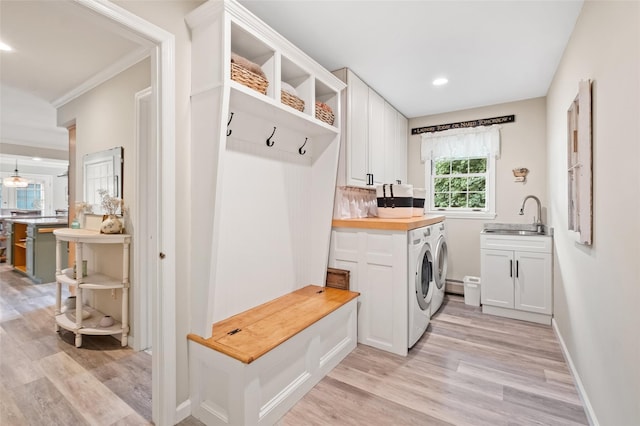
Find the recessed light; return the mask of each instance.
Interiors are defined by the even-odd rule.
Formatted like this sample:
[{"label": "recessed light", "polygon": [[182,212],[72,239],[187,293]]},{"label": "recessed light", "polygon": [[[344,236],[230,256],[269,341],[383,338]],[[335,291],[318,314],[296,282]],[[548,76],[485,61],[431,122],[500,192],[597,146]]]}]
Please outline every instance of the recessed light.
[{"label": "recessed light", "polygon": [[32,160],[35,161],[42,161],[42,158],[38,157],[32,157]]},{"label": "recessed light", "polygon": [[440,77],[433,80],[432,84],[435,86],[440,86],[444,85],[448,83],[448,79],[444,77]]},{"label": "recessed light", "polygon": [[0,50],[3,51],[12,51],[13,49],[12,47],[8,45],[3,42],[0,41]]}]

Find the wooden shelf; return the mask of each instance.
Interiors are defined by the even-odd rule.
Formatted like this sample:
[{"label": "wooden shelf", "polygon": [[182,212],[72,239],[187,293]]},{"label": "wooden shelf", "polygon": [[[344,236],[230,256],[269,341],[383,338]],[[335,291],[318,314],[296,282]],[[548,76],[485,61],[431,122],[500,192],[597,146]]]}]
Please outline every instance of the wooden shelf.
[{"label": "wooden shelf", "polygon": [[18,247],[21,248],[26,249],[26,244],[25,244],[21,242],[19,244],[18,242],[14,244],[14,247]]}]

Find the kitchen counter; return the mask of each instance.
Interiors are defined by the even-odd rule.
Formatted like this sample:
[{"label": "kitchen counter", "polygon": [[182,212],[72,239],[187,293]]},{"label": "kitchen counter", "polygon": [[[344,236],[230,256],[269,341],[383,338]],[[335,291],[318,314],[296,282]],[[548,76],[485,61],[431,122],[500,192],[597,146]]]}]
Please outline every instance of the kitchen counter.
[{"label": "kitchen counter", "polygon": [[66,216],[62,217],[45,217],[31,218],[13,217],[9,219],[5,219],[5,221],[9,221],[13,223],[19,223],[29,225],[64,225],[68,224],[68,220]]},{"label": "kitchen counter", "polygon": [[344,219],[334,219],[332,222],[332,228],[351,228],[407,231],[441,222],[445,219],[445,215],[427,215],[418,217],[395,219],[386,219],[374,217],[370,218]]}]

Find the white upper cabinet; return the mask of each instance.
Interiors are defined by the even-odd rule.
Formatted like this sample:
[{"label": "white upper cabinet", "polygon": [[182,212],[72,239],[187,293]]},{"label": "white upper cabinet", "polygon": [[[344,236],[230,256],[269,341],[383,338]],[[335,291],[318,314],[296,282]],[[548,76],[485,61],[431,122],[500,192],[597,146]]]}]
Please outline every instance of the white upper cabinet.
[{"label": "white upper cabinet", "polygon": [[408,160],[407,156],[409,127],[408,129],[408,119],[399,112],[396,113],[396,131],[395,144],[392,150],[395,156],[394,161],[394,176],[391,177],[395,180],[399,180],[403,183],[407,183],[407,168]]},{"label": "white upper cabinet", "polygon": [[368,145],[369,135],[369,89],[367,85],[353,74],[350,72],[345,81],[348,85],[346,100],[347,106],[347,119],[343,126],[347,129],[342,133],[347,135],[343,140],[343,145],[346,141],[346,157],[350,160],[346,166],[347,179],[351,185],[368,185],[367,179],[369,171],[368,154],[369,149]]},{"label": "white upper cabinet", "polygon": [[371,180],[373,184],[380,184],[385,183],[386,174],[385,153],[386,134],[385,133],[385,100],[373,90],[369,87],[369,116],[368,120],[369,134],[369,139],[368,143],[369,151],[368,161],[369,165],[369,172],[372,176]]},{"label": "white upper cabinet", "polygon": [[408,136],[407,119],[349,69],[344,68],[333,72],[347,84],[346,94],[343,98],[343,112],[345,120],[342,124],[344,147],[341,152],[341,165],[338,178],[338,186],[371,186],[384,183],[406,182],[407,157],[406,157]]}]

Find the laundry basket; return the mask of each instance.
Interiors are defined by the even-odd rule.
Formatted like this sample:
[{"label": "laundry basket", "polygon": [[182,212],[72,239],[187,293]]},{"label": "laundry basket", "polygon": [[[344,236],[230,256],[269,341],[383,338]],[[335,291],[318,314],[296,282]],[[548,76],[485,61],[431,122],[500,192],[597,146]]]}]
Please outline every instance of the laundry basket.
[{"label": "laundry basket", "polygon": [[481,286],[481,281],[479,277],[469,276],[465,276],[463,280],[464,284],[464,292],[465,304],[473,306],[480,306],[481,295],[481,291],[480,284]]}]

